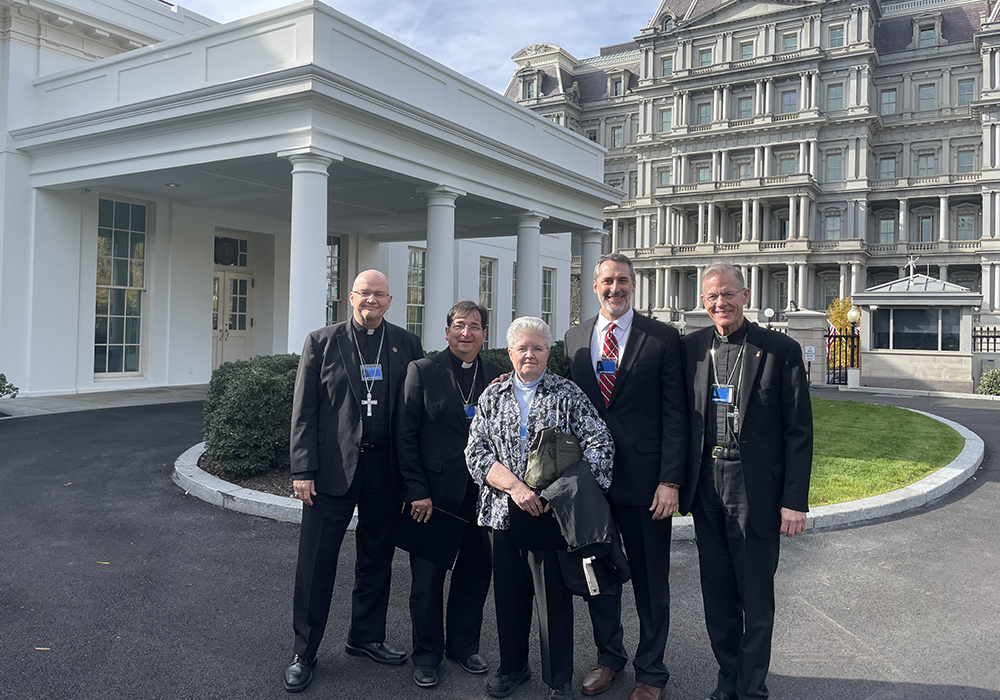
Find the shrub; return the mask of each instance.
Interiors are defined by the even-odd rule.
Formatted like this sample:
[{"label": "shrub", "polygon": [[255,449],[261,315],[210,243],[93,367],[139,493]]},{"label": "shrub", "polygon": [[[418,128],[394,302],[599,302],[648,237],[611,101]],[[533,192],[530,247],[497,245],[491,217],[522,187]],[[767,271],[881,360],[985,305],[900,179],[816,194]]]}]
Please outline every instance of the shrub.
[{"label": "shrub", "polygon": [[219,468],[229,474],[246,477],[275,468],[288,467],[290,426],[294,385],[299,357],[294,354],[257,356],[250,360],[224,363],[213,372],[204,406],[204,423],[207,453]]},{"label": "shrub", "polygon": [[981,375],[977,391],[979,394],[996,395],[1000,395],[1000,369],[985,370]]},{"label": "shrub", "polygon": [[0,373],[0,398],[7,396],[14,398],[18,395],[19,389],[18,387],[7,381],[6,376],[2,373]]},{"label": "shrub", "polygon": [[[565,375],[566,366],[564,352],[564,341],[560,340],[554,343],[549,356],[547,364],[547,368],[555,374],[561,376]],[[506,348],[492,348],[481,350],[480,354],[498,365],[506,371],[512,371],[513,367]]]}]

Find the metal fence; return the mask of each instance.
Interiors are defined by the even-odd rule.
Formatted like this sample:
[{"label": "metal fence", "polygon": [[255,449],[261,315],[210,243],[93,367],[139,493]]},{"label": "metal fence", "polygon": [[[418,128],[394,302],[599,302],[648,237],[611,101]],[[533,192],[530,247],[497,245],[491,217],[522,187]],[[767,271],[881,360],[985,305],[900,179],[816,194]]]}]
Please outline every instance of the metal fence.
[{"label": "metal fence", "polygon": [[972,331],[973,348],[973,352],[1000,352],[1000,328],[994,327],[974,327]]},{"label": "metal fence", "polygon": [[847,369],[860,367],[860,339],[857,335],[849,334],[843,335],[835,333],[829,333],[825,336],[827,351],[827,384],[842,385],[847,385]]}]

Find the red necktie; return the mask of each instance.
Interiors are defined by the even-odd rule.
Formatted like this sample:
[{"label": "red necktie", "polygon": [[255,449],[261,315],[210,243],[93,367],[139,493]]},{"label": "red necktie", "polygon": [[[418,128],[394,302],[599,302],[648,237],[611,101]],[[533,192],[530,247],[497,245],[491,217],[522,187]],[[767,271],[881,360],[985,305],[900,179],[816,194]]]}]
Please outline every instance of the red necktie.
[{"label": "red necktie", "polygon": [[615,367],[615,373],[601,373],[599,376],[599,384],[606,407],[609,404],[616,376],[618,359],[618,342],[614,332],[616,327],[614,323],[610,323],[605,336],[602,349],[602,359],[609,359],[614,361]]}]

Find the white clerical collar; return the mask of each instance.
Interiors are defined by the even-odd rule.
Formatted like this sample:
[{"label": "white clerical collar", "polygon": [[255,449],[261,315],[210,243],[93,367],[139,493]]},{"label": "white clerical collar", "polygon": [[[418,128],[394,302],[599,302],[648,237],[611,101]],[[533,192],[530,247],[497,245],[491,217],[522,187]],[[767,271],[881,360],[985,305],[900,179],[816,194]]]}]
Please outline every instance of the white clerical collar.
[{"label": "white clerical collar", "polygon": [[463,369],[469,369],[473,367],[474,363],[475,362],[468,362],[462,361],[461,365]]},{"label": "white clerical collar", "polygon": [[[613,321],[616,325],[617,329],[624,333],[629,330],[634,317],[634,309],[630,306],[629,309],[621,316]],[[599,313],[596,328],[599,333],[604,334],[612,321],[606,317],[603,313]]]}]

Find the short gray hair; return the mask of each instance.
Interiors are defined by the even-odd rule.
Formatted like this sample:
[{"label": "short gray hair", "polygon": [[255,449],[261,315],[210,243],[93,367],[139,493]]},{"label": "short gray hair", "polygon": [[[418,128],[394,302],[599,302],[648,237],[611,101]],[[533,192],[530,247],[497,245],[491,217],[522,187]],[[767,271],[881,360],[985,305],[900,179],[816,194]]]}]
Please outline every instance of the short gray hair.
[{"label": "short gray hair", "polygon": [[553,342],[553,336],[549,325],[541,319],[537,317],[523,316],[514,320],[508,328],[506,332],[506,338],[508,347],[514,346],[519,337],[526,334],[536,334],[542,337],[544,343],[547,349],[551,349]]},{"label": "short gray hair", "polygon": [[601,255],[598,259],[595,265],[593,275],[593,280],[596,281],[599,275],[601,265],[606,262],[613,262],[628,265],[630,276],[633,282],[635,281],[634,265],[630,258],[620,253],[610,253]]},{"label": "short gray hair", "polygon": [[702,275],[701,279],[702,285],[705,279],[714,276],[722,277],[728,274],[733,275],[738,282],[742,290],[746,288],[745,278],[739,268],[729,263],[721,262],[717,262],[708,267]]}]

